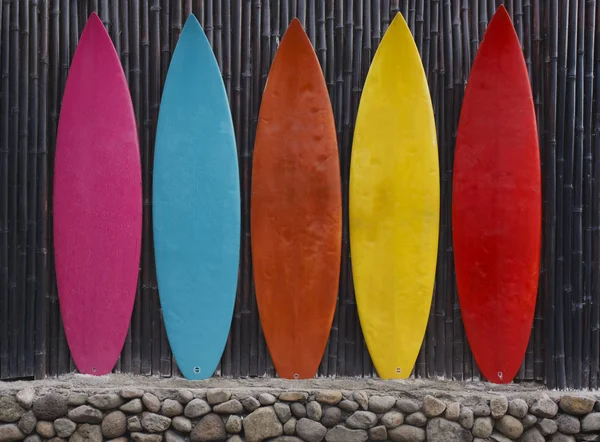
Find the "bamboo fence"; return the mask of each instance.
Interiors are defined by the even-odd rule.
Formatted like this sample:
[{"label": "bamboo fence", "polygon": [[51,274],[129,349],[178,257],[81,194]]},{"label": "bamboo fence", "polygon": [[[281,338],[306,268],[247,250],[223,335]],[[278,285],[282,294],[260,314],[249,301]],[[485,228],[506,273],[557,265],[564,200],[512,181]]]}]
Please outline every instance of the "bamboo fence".
[{"label": "bamboo fence", "polygon": [[128,80],[138,125],[143,173],[143,241],[138,290],[129,332],[115,371],[167,377],[179,375],[168,344],[158,298],[152,241],[151,184],[154,141],[160,98],[170,59],[188,14],[195,13],[214,49],[230,102],[238,146],[242,192],[242,239],[238,291],[229,339],[217,374],[227,376],[272,376],[276,375],[260,327],[251,265],[249,212],[253,144],[262,92],[277,46],[291,19],[298,16],[314,46],[324,74],[335,117],[341,165],[343,212],[343,249],[338,304],[319,376],[375,376],[358,321],[352,278],[348,231],[348,179],[354,123],[366,74],[383,35],[397,11],[403,14],[414,36],[429,83],[437,123],[441,182],[441,219],[436,285],[427,332],[413,374],[417,377],[443,377],[459,380],[482,379],[464,333],[455,283],[451,217],[451,188],[456,131],[464,92],[473,59],[496,7],[503,2],[513,19],[529,72],[538,122],[543,179],[543,238],[539,292],[530,342],[517,380],[542,382],[551,388],[598,388],[600,372],[600,100],[600,9],[594,0],[119,0],[2,0],[0,14],[0,379],[41,378],[74,371],[60,317],[53,261],[52,234],[52,173],[58,115],[70,62],[89,13],[96,11],[110,34]]}]

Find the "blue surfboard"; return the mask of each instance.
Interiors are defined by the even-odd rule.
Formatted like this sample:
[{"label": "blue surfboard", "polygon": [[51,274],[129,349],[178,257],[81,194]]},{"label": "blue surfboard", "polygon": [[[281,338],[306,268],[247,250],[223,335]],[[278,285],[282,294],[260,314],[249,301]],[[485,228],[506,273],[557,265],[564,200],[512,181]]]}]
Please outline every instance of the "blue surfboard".
[{"label": "blue surfboard", "polygon": [[223,353],[231,323],[236,293],[240,240],[240,193],[238,164],[234,131],[230,110],[221,74],[209,43],[197,19],[191,14],[186,22],[173,55],[164,87],[158,121],[155,150],[153,181],[153,221],[156,264],[159,295],[167,334],[173,354],[181,372],[188,379],[204,379],[212,376]]}]

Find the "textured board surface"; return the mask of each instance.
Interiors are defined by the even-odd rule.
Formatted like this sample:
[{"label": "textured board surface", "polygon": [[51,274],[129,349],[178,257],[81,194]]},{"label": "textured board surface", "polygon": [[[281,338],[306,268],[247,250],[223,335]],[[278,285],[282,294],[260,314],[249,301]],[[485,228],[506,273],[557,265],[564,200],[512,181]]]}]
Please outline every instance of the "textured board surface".
[{"label": "textured board surface", "polygon": [[500,7],[491,21],[475,59],[466,91],[460,118],[455,154],[453,192],[453,232],[458,292],[466,333],[475,358],[483,374],[488,380],[498,383],[510,382],[517,373],[526,350],[534,314],[538,279],[541,231],[541,178],[535,113],[527,70],[516,33],[504,7]]},{"label": "textured board surface", "polygon": [[353,273],[358,311],[363,334],[377,372],[381,378],[407,378],[411,373],[425,333],[433,291],[437,256],[439,213],[439,173],[435,123],[427,82],[416,46],[402,15],[397,14],[382,40],[369,71],[359,106],[353,144],[350,177],[350,237]]},{"label": "textured board surface", "polygon": [[67,80],[60,114],[55,161],[53,202],[55,262],[60,305],[66,336],[73,359],[81,373],[101,375],[111,371],[117,360],[126,336],[136,293],[141,240],[142,203],[141,188],[141,169],[135,117],[125,77],[110,38],[97,15],[91,14],[76,50]]},{"label": "textured board surface", "polygon": [[314,50],[299,21],[294,19],[286,32],[271,67],[260,110],[253,164],[251,220],[252,249],[258,307],[266,341],[279,376],[287,378],[309,378],[315,376],[327,342],[336,304],[341,254],[341,195],[340,172],[334,121],[326,85]]},{"label": "textured board surface", "polygon": [[223,353],[230,327],[236,294],[240,237],[240,193],[237,154],[231,114],[221,75],[210,45],[196,18],[190,15],[179,38],[169,69],[163,93],[158,122],[154,162],[153,187],[153,212],[155,252],[159,295],[168,338],[180,371],[187,379],[204,379],[212,376]]}]

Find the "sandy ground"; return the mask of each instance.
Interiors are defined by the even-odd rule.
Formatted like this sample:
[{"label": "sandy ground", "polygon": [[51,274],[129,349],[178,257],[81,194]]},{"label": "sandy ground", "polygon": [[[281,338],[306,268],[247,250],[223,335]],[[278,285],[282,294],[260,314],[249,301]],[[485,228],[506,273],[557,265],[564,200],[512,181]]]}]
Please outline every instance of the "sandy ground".
[{"label": "sandy ground", "polygon": [[[316,390],[329,389],[341,390],[346,393],[358,390],[363,390],[375,394],[384,394],[399,397],[421,398],[427,394],[431,394],[441,399],[466,401],[487,398],[500,393],[509,397],[533,397],[545,393],[556,398],[565,394],[565,392],[549,391],[542,385],[535,383],[529,383],[498,385],[482,382],[460,382],[443,380],[415,379],[396,381],[385,381],[377,379],[321,378],[306,380],[288,380],[276,378],[237,378],[215,377],[202,381],[190,381],[180,378],[165,378],[116,374],[99,377],[76,374],[69,374],[58,378],[35,381],[0,382],[0,394],[13,394],[24,387],[33,387],[38,395],[51,391],[82,391],[92,394],[96,392],[117,391],[123,387],[135,387],[154,392],[163,397],[171,396],[176,389],[183,388],[189,389],[200,395],[208,388],[219,388],[228,390],[238,397],[250,394],[257,394],[261,392],[300,391],[312,392]],[[600,391],[581,391],[580,394],[600,399]]]}]

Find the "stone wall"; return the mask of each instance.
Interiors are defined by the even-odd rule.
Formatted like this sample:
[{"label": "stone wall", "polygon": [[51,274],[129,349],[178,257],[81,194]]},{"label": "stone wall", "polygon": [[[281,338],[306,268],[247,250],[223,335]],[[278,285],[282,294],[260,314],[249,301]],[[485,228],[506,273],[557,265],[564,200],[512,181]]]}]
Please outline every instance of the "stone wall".
[{"label": "stone wall", "polygon": [[385,391],[312,389],[294,391],[270,389],[264,391],[214,388],[205,389],[128,387],[95,389],[90,391],[62,388],[34,388],[23,384],[23,388],[0,389],[0,442],[22,440],[33,442],[44,440],[81,442],[109,440],[123,442],[130,440],[143,442],[214,441],[230,441],[328,442],[403,441],[411,442],[428,441],[442,442],[483,441],[508,442],[512,441],[535,442],[547,440],[557,442],[600,441],[600,402],[597,395],[532,391],[454,393],[443,390],[437,397],[422,391],[396,390],[389,388]]}]

